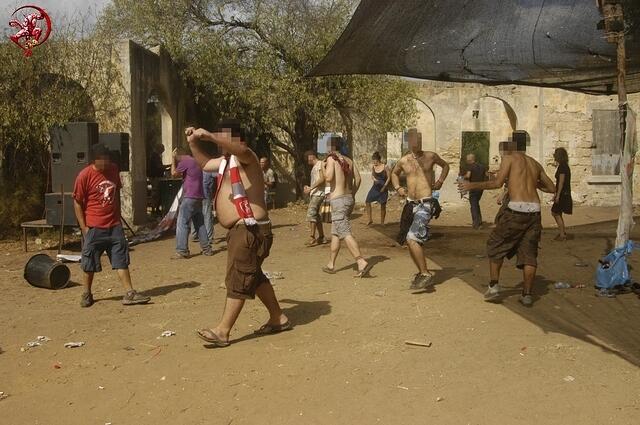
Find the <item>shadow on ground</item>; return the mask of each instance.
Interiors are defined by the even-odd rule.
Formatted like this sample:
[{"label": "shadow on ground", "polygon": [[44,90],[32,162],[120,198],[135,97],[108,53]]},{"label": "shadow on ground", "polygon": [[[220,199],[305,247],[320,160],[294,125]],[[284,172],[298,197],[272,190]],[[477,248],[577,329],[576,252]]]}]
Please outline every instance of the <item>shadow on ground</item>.
[{"label": "shadow on ground", "polygon": [[[640,367],[640,299],[634,294],[621,295],[616,298],[600,298],[595,296],[594,277],[598,259],[612,249],[615,239],[617,222],[610,221],[569,228],[570,240],[563,242],[554,242],[555,228],[543,231],[539,260],[538,274],[534,287],[535,305],[530,308],[523,307],[517,300],[522,288],[521,274],[510,261],[505,263],[501,280],[503,295],[497,302],[549,333],[560,333],[587,342],[624,359]],[[434,235],[440,235],[425,244],[426,255],[444,267],[436,283],[440,283],[452,277],[458,277],[478,291],[478,302],[482,302],[481,294],[485,292],[488,279],[488,264],[484,257],[486,240],[491,229],[475,230],[469,228],[439,226],[435,223],[432,229]],[[394,241],[399,229],[398,223],[383,227],[375,227],[376,231]],[[552,285],[559,281],[586,285],[582,290],[576,288],[557,290]],[[640,270],[640,253],[635,253],[629,259],[631,269]],[[632,232],[632,239],[640,240],[640,232]]]},{"label": "shadow on ground", "polygon": [[[304,301],[289,299],[281,299],[280,301],[283,312],[294,326],[291,331],[295,332],[296,328],[309,324],[323,316],[330,314],[332,309],[329,301],[319,300],[321,301]],[[236,343],[257,338],[269,337],[269,335],[258,335],[251,333],[232,340],[233,343]],[[215,348],[214,346],[205,344],[205,348]]]},{"label": "shadow on ground", "polygon": [[[160,286],[143,291],[140,292],[141,294],[152,297],[152,302],[154,297],[165,296],[175,291],[185,289],[192,289],[198,287],[203,284],[199,282],[193,281],[188,281],[186,282],[176,283],[163,286]],[[96,299],[96,301],[117,300],[121,300],[123,296],[114,296],[106,298]]]}]

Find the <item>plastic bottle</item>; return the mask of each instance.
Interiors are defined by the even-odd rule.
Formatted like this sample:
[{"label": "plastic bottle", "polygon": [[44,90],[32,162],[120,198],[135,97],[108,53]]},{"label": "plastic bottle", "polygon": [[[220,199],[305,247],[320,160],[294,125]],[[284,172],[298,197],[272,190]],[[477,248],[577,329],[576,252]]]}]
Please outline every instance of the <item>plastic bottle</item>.
[{"label": "plastic bottle", "polygon": [[[468,191],[464,190],[459,190],[460,195],[461,199],[467,199],[468,195]],[[458,176],[456,180],[456,183],[459,183],[465,181],[465,180],[464,176]]]}]

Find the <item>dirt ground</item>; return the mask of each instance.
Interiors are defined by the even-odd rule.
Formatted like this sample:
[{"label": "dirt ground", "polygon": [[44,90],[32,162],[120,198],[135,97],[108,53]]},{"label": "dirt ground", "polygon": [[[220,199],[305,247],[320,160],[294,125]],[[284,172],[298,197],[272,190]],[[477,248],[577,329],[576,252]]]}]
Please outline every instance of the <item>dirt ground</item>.
[{"label": "dirt ground", "polygon": [[[256,338],[251,334],[267,318],[259,301],[248,302],[232,334],[234,344],[224,349],[209,349],[195,336],[194,328],[216,325],[224,303],[224,242],[215,243],[220,252],[211,258],[198,256],[186,261],[169,260],[175,243],[171,238],[138,246],[132,252],[132,274],[135,287],[154,298],[151,305],[127,307],[120,305],[121,289],[111,270],[96,276],[94,306],[83,310],[78,305],[82,288],[75,283],[58,292],[31,287],[22,279],[24,264],[34,252],[34,237],[30,237],[31,252],[24,253],[19,242],[4,242],[0,256],[0,390],[8,396],[0,401],[0,424],[48,424],[310,424],[638,424],[640,414],[640,300],[633,293],[610,299],[596,298],[591,286],[598,257],[614,243],[616,209],[580,207],[570,219],[572,239],[563,243],[553,242],[555,231],[546,212],[535,306],[527,309],[516,303],[521,277],[511,263],[505,266],[503,283],[507,290],[501,304],[484,303],[480,297],[488,280],[484,244],[490,228],[472,231],[467,208],[446,207],[441,219],[433,222],[433,238],[425,247],[430,266],[437,270],[437,284],[431,291],[415,293],[406,289],[415,270],[406,250],[393,245],[399,213],[397,200],[391,201],[388,226],[366,227],[360,212],[353,224],[364,254],[376,262],[370,279],[352,279],[354,264],[345,247],[340,254],[337,275],[329,276],[320,271],[328,256],[328,246],[304,248],[308,232],[301,207],[273,211],[276,242],[264,269],[282,273],[283,279],[274,280],[276,293],[296,329],[279,335]],[[583,289],[555,290],[552,284],[559,280],[588,286]],[[38,347],[20,350],[40,334],[52,339]],[[496,210],[490,196],[483,200],[486,219]],[[68,341],[85,341],[85,347],[70,349],[62,347]],[[80,282],[79,265],[71,264],[72,282]],[[430,347],[405,345],[406,340],[432,342]],[[159,337],[164,330],[175,331],[175,336]],[[630,260],[638,271],[639,253]],[[217,237],[225,233],[217,226]]]}]

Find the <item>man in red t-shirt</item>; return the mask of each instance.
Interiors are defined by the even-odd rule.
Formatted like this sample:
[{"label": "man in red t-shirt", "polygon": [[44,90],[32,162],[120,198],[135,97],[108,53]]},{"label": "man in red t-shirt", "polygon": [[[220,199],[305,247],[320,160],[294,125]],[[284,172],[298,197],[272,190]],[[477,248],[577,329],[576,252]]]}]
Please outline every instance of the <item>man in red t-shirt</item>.
[{"label": "man in red t-shirt", "polygon": [[113,269],[117,271],[119,277],[126,291],[122,301],[123,305],[143,304],[150,301],[150,297],[140,295],[132,288],[130,275],[128,267],[130,263],[128,245],[121,223],[120,208],[120,190],[122,186],[119,176],[118,167],[110,161],[110,152],[103,144],[96,144],[92,149],[94,161],[80,172],[76,179],[73,193],[75,214],[84,238],[81,260],[81,267],[84,273],[83,285],[86,287],[81,299],[81,307],[90,307],[94,302],[91,289],[94,273],[102,271],[100,256],[106,251]]}]

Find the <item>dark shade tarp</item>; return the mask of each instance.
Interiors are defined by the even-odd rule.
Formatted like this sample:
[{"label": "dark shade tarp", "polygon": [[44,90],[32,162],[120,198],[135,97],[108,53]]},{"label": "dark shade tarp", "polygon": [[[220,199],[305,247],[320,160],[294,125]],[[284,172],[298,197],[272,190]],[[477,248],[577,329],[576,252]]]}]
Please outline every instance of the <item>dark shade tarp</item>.
[{"label": "dark shade tarp", "polygon": [[[314,76],[352,74],[384,74],[434,80],[494,84],[521,84],[554,87],[594,94],[611,94],[617,92],[616,75],[616,46],[607,42],[598,24],[603,18],[594,0],[362,0],[346,29],[327,55],[309,75]],[[629,30],[627,38],[627,92],[640,92],[640,0],[627,0],[624,5]]]}]

